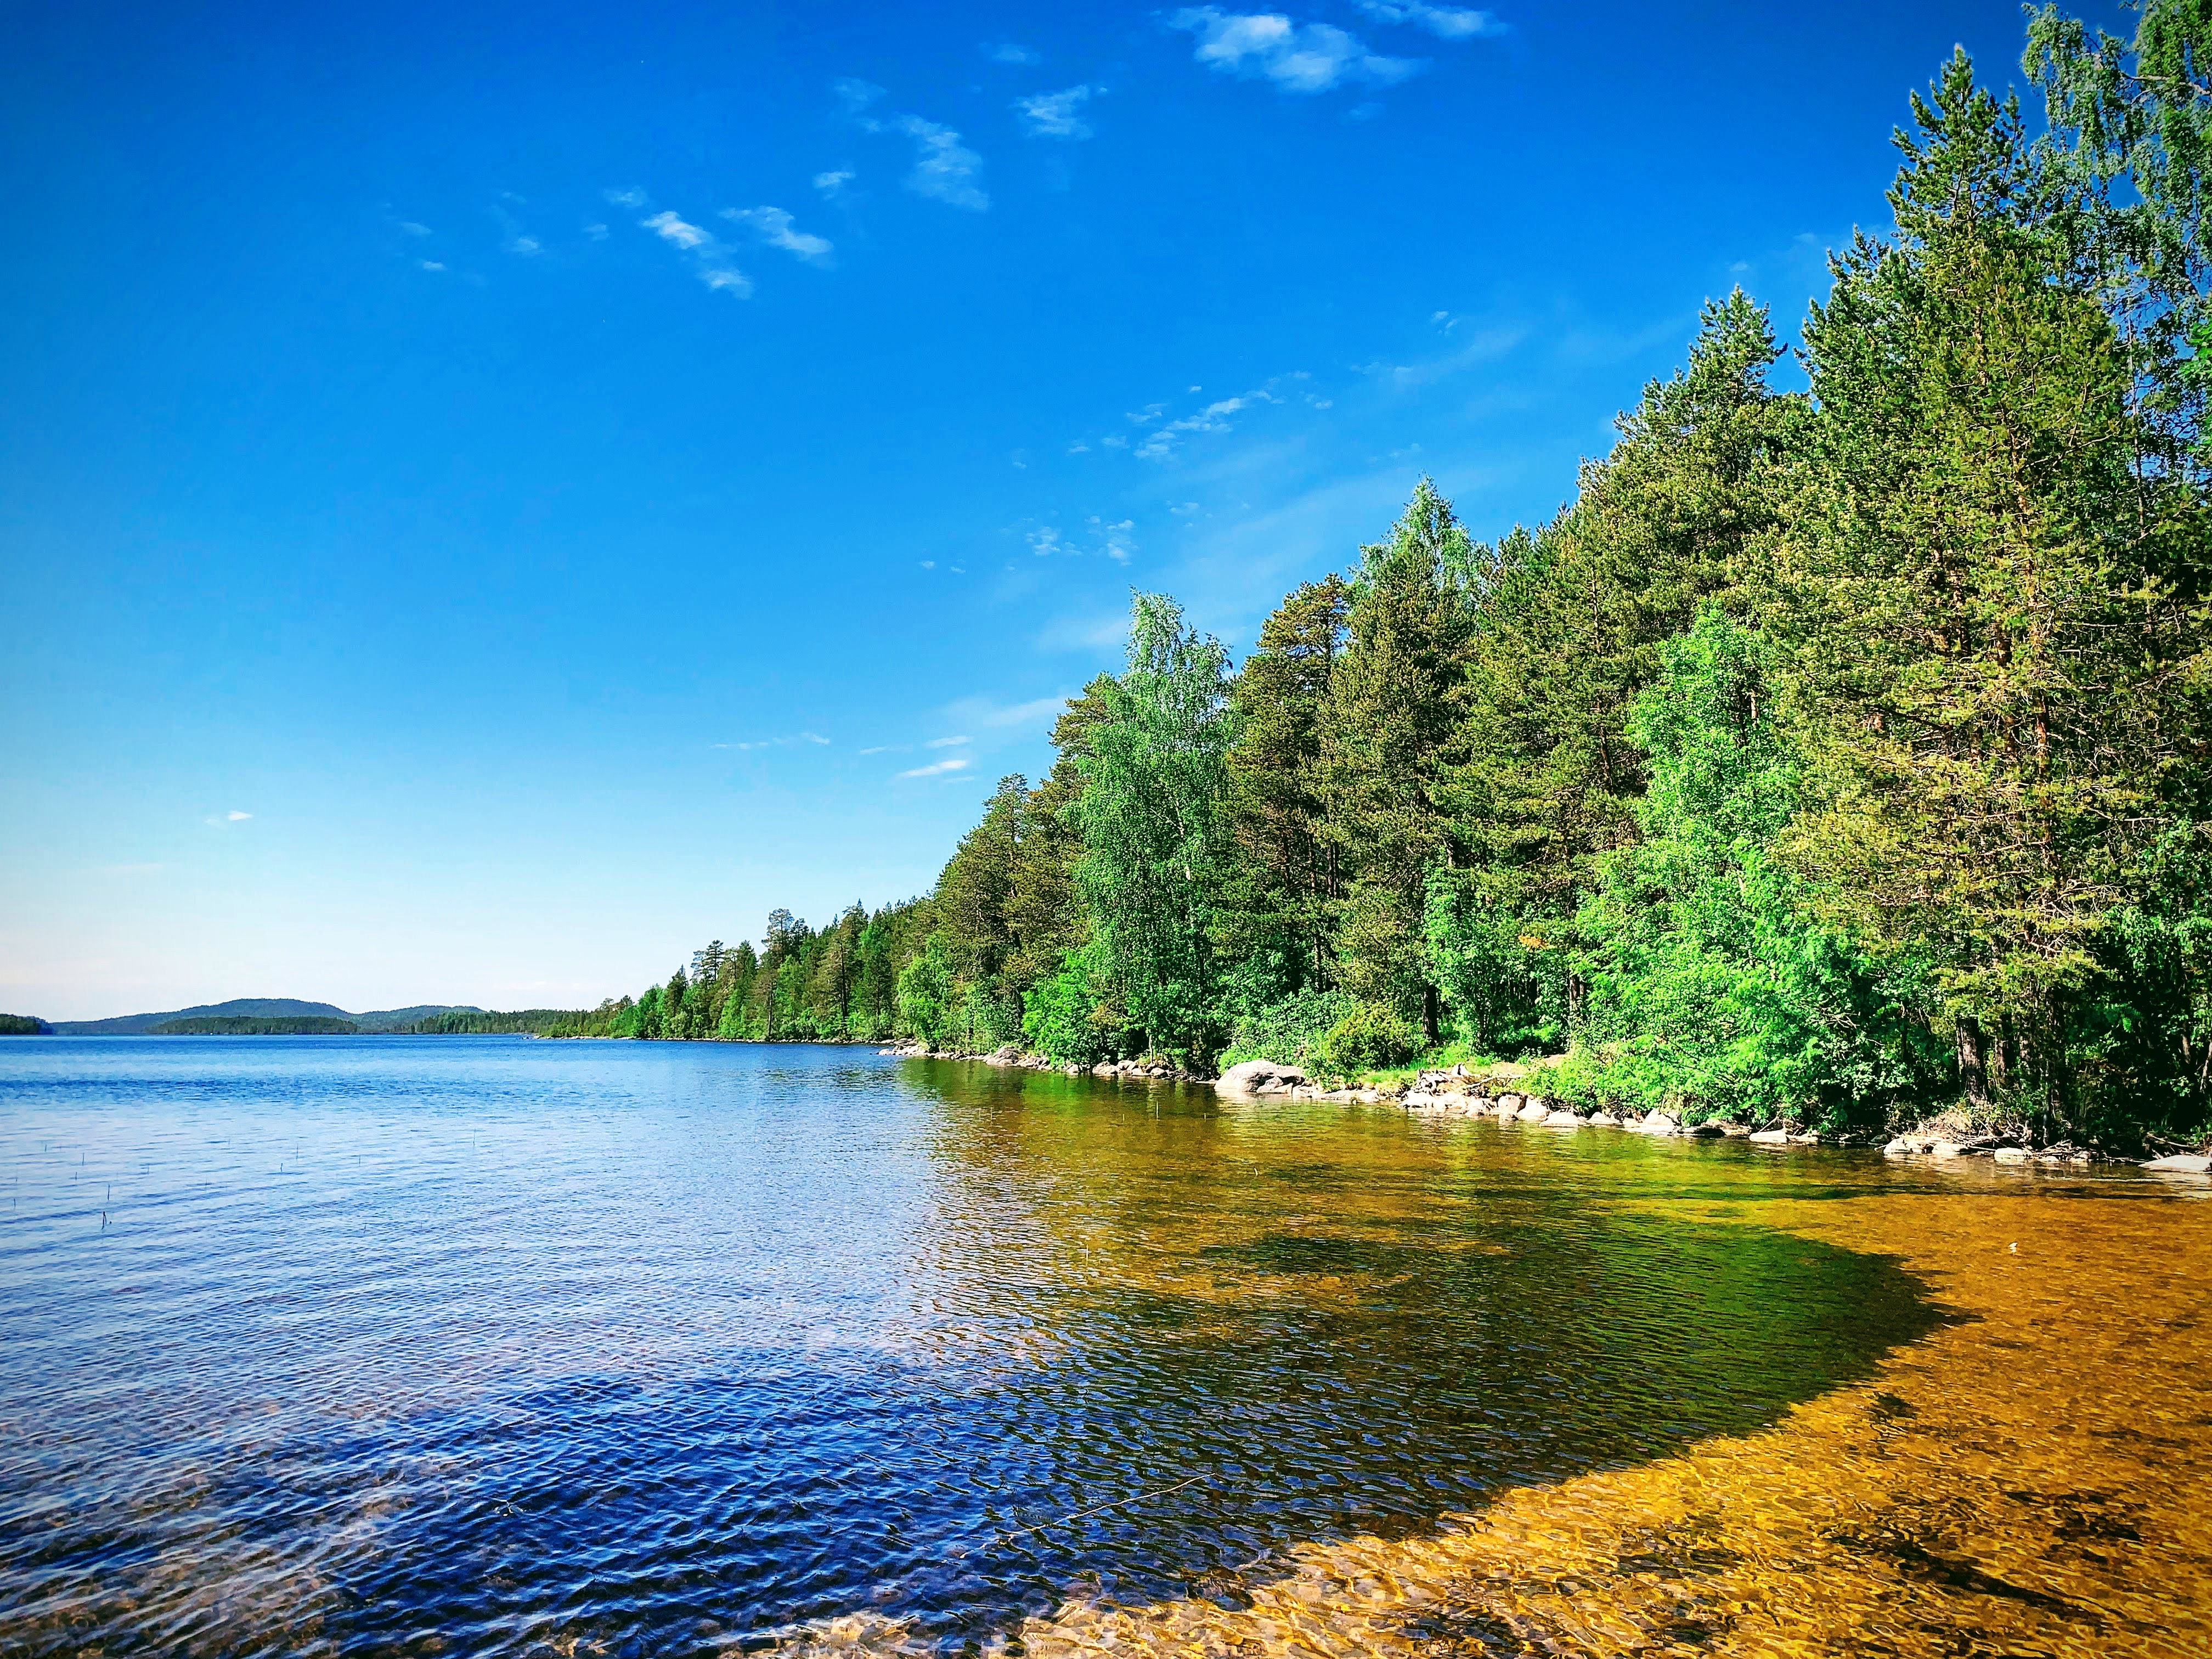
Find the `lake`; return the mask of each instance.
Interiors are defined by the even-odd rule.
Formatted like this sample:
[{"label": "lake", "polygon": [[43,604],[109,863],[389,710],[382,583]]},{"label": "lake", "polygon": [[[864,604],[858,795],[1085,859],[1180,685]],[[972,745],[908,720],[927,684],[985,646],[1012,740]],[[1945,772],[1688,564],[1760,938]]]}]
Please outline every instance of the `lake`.
[{"label": "lake", "polygon": [[0,1648],[10,1653],[708,1654],[723,1651],[1273,1651],[1769,1650],[1776,1632],[1837,1651],[1954,1651],[2204,1652],[2212,1435],[2212,1212],[2200,1183],[2120,1173],[1903,1166],[1879,1156],[1413,1120],[1391,1109],[1218,1105],[1209,1091],[890,1058],[845,1048],[439,1038],[20,1039],[0,1045]]}]

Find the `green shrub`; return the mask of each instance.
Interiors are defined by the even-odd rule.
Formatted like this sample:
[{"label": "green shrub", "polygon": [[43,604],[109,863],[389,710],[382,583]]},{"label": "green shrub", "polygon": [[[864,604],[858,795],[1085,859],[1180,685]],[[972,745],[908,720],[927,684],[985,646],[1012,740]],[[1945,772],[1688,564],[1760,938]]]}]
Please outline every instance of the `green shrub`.
[{"label": "green shrub", "polygon": [[1413,1024],[1393,1010],[1367,1003],[1356,1006],[1323,1035],[1310,1055],[1316,1070],[1328,1076],[1340,1078],[1402,1064],[1421,1050],[1422,1035]]},{"label": "green shrub", "polygon": [[1037,981],[1026,995],[1020,1030],[1031,1048],[1059,1063],[1089,1066],[1112,1055],[1114,1031],[1102,1017],[1100,984],[1106,962],[1105,954],[1095,940],[1063,953],[1058,971]]},{"label": "green shrub", "polygon": [[1239,1017],[1232,1022],[1231,1044],[1217,1059],[1220,1069],[1255,1059],[1303,1066],[1309,1066],[1322,1037],[1355,1008],[1354,1000],[1345,992],[1308,990],[1297,991]]}]

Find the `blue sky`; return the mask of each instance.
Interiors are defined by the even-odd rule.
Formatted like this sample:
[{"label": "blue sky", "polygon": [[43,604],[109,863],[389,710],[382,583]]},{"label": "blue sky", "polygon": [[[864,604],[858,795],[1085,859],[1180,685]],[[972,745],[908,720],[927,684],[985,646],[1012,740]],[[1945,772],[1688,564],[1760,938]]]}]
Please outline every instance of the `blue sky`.
[{"label": "blue sky", "polygon": [[1996,80],[2017,81],[2021,13],[2011,3],[1678,7],[1313,0],[1283,13],[1127,6],[127,8],[90,3],[11,7],[0,133],[14,209],[0,230],[0,573],[6,579],[0,835],[0,1007],[74,1018],[242,995],[299,995],[360,1009],[426,1000],[572,1006],[641,986],[708,938],[755,935],[775,903],[810,918],[924,890],[997,775],[1044,769],[1056,704],[1117,656],[1130,588],[1167,589],[1240,653],[1287,586],[1347,562],[1428,471],[1483,536],[1551,515],[1644,381],[1679,362],[1701,301],[1741,282],[1793,333],[1832,246],[1883,218],[1892,126],[1957,41]]}]

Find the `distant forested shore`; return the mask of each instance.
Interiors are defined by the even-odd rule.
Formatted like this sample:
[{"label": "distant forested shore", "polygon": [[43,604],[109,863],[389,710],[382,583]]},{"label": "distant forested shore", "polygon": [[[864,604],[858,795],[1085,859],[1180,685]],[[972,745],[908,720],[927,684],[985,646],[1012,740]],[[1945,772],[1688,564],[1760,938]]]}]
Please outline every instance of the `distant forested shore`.
[{"label": "distant forested shore", "polygon": [[1200,1072],[1257,1056],[1343,1076],[1436,1059],[1565,1054],[1548,1086],[1563,1100],[1838,1129],[1960,1109],[2041,1135],[2154,1142],[2203,1136],[2212,1090],[2212,521],[2203,415],[2212,336],[2209,26],[2197,9],[2153,0],[2131,44],[2045,10],[2031,18],[2027,62],[2050,114],[2039,139],[1954,56],[1900,132],[1891,226],[1832,255],[1832,289],[1802,325],[1803,393],[1771,385],[1781,351],[1765,312],[1741,291],[1707,307],[1682,370],[1650,386],[1554,520],[1483,544],[1425,480],[1387,537],[1282,600],[1240,667],[1163,594],[1138,595],[1126,662],[1066,706],[1045,779],[1005,778],[927,896],[810,927],[778,911],[762,947],[708,945],[665,984],[580,1017],[576,1030],[629,1037],[846,1040],[904,1037],[979,1052],[1012,1045],[1072,1066],[1150,1054]]}]

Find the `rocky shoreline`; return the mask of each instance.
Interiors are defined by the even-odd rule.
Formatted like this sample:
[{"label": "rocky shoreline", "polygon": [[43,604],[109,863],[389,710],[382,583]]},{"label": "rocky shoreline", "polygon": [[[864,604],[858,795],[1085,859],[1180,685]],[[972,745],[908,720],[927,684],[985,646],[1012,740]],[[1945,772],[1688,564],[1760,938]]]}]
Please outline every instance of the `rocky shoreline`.
[{"label": "rocky shoreline", "polygon": [[1888,1139],[1806,1133],[1782,1124],[1756,1125],[1717,1119],[1687,1124],[1665,1110],[1622,1116],[1602,1110],[1578,1111],[1534,1091],[1548,1063],[1425,1070],[1409,1082],[1323,1089],[1297,1067],[1265,1060],[1246,1061],[1211,1079],[1156,1060],[1103,1062],[1089,1067],[1061,1063],[1009,1046],[987,1054],[941,1050],[917,1042],[881,1048],[884,1056],[957,1060],[1068,1075],[1209,1084],[1223,1099],[1248,1102],[1273,1099],[1345,1104],[1396,1105],[1413,1115],[1492,1120],[1556,1130],[1606,1128],[1661,1138],[1734,1139],[1765,1147],[1877,1146],[1890,1158],[1945,1160],[1987,1157],[1997,1164],[2059,1166],[2125,1164],[2168,1174],[2212,1174],[2212,1157],[2186,1153],[2137,1160],[2069,1144],[2034,1147],[2014,1134],[1974,1133],[1942,1122]]}]

